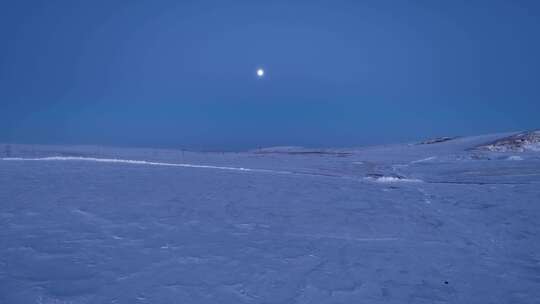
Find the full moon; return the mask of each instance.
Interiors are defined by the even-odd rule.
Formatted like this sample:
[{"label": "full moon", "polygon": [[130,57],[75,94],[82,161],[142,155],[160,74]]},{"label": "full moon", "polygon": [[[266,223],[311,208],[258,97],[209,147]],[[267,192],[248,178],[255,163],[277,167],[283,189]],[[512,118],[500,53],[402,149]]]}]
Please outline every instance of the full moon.
[{"label": "full moon", "polygon": [[256,73],[257,73],[258,78],[259,77],[263,77],[265,72],[263,69],[259,68]]}]

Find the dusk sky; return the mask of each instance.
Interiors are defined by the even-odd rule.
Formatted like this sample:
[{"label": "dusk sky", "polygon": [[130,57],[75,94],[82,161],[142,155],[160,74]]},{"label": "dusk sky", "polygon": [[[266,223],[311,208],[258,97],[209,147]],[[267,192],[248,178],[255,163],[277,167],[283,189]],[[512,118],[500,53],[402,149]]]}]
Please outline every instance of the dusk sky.
[{"label": "dusk sky", "polygon": [[[288,145],[318,147],[341,146],[345,147],[410,141],[435,136],[469,135],[540,128],[540,1],[165,1],[67,1],[1,1],[0,9],[0,142],[54,144],[89,144],[181,148],[200,150],[241,150],[264,146]],[[257,68],[264,68],[265,76],[257,77]]]}]

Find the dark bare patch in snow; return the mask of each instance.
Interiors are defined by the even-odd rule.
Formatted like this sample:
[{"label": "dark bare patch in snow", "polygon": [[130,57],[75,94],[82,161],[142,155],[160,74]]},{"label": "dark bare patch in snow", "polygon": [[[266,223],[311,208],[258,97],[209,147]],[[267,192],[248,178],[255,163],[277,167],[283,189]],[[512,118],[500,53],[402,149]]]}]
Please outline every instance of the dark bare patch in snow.
[{"label": "dark bare patch in snow", "polygon": [[420,145],[429,144],[433,144],[440,143],[452,140],[458,138],[457,136],[452,136],[454,137],[439,137],[428,139],[418,143],[416,143]]},{"label": "dark bare patch in snow", "polygon": [[253,153],[258,154],[276,154],[299,155],[308,155],[333,156],[344,157],[352,155],[352,153],[343,151],[328,149],[310,149],[301,147],[291,146],[285,146],[281,147],[276,147],[262,148],[252,151]]}]

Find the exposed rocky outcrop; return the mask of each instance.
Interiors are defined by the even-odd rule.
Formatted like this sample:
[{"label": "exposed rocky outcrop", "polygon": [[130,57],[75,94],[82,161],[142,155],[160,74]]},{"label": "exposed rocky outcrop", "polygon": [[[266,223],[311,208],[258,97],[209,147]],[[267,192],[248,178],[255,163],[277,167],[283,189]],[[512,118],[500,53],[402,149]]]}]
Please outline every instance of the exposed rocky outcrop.
[{"label": "exposed rocky outcrop", "polygon": [[533,131],[528,131],[520,133],[499,139],[492,142],[481,145],[476,147],[476,149],[481,150],[486,150],[496,152],[515,152],[536,151],[540,151],[540,130],[535,130]]}]

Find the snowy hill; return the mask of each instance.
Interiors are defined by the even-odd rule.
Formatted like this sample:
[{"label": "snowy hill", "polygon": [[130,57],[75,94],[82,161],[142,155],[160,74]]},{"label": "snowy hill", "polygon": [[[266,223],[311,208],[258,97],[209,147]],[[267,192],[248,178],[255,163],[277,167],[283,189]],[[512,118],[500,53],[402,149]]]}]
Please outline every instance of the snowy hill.
[{"label": "snowy hill", "polygon": [[535,151],[540,151],[540,129],[535,131],[524,132],[513,135],[503,138],[497,140],[490,143],[479,146],[478,149],[481,149],[498,152],[512,152]]},{"label": "snowy hill", "polygon": [[425,144],[401,144],[349,149],[309,149],[294,147],[264,149],[238,153],[202,153],[173,150],[112,148],[89,146],[0,145],[0,303],[383,303],[536,303],[540,296],[540,153],[530,149],[525,154],[519,149],[476,149],[487,145],[500,146],[503,142],[532,144],[530,138],[506,133],[430,141]]}]

